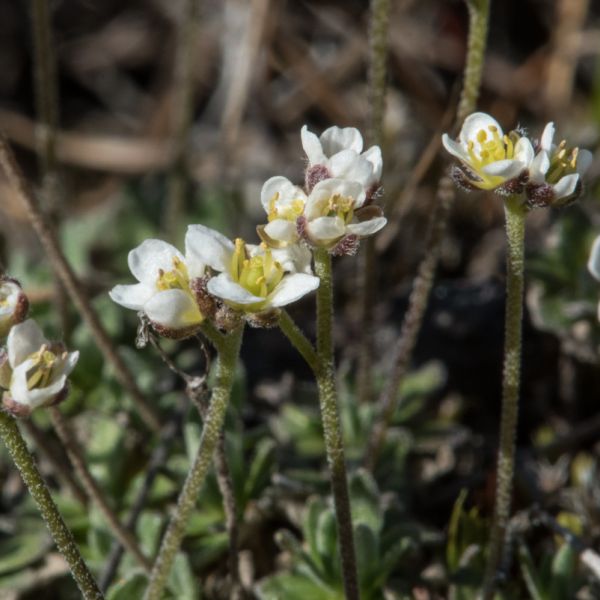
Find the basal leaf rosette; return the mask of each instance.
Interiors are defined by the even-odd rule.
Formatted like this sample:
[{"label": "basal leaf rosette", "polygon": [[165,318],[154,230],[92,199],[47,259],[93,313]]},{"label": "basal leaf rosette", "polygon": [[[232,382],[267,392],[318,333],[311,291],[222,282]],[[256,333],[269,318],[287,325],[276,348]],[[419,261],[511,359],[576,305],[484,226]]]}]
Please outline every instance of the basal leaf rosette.
[{"label": "basal leaf rosette", "polygon": [[468,189],[495,190],[502,193],[520,193],[526,180],[528,168],[534,157],[534,150],[530,140],[516,131],[505,134],[496,120],[486,113],[478,112],[466,117],[457,140],[452,140],[448,134],[442,135],[442,142],[446,150],[461,162],[455,170],[454,175],[457,183]]},{"label": "basal leaf rosette", "polygon": [[350,127],[342,128],[335,126],[328,128],[319,136],[311,132],[305,124],[301,131],[301,139],[303,148],[308,158],[309,162],[306,173],[306,188],[309,193],[317,183],[325,179],[331,178],[342,179],[358,182],[362,185],[369,201],[378,188],[381,178],[383,161],[380,147],[375,145],[363,152],[363,139],[358,129]]},{"label": "basal leaf rosette", "polygon": [[27,315],[29,304],[27,297],[19,284],[16,280],[4,276],[0,276],[0,339],[7,336],[12,326],[23,321]]},{"label": "basal leaf rosette", "polygon": [[5,410],[18,417],[27,417],[36,408],[57,404],[65,398],[68,390],[67,379],[78,361],[79,352],[67,352],[63,344],[48,341],[35,321],[29,319],[12,327],[7,339],[6,350],[0,351],[0,387],[4,389],[2,396],[2,405]]},{"label": "basal leaf rosette", "polygon": [[545,127],[540,140],[537,153],[529,168],[529,179],[526,189],[528,203],[531,207],[562,206],[574,201],[580,194],[582,189],[581,178],[592,162],[592,154],[587,150],[568,146],[566,140],[562,140],[559,144],[553,144],[555,130],[554,124],[550,122]]},{"label": "basal leaf rosette", "polygon": [[317,288],[320,280],[310,272],[310,253],[308,249],[295,246],[278,249],[270,249],[265,243],[258,246],[248,245],[240,238],[233,242],[218,232],[201,225],[189,225],[188,234],[193,241],[192,253],[219,274],[208,279],[207,288],[208,292],[221,300],[230,308],[241,313],[250,314],[264,313],[291,303]]},{"label": "basal leaf rosette", "polygon": [[167,337],[182,338],[194,334],[199,328],[204,318],[200,305],[207,310],[203,305],[205,281],[205,265],[189,247],[195,246],[190,238],[194,234],[188,232],[185,242],[186,250],[185,256],[176,248],[167,242],[156,239],[147,239],[128,254],[128,267],[139,283],[128,285],[117,285],[109,293],[112,300],[124,307],[144,313],[158,333]]}]

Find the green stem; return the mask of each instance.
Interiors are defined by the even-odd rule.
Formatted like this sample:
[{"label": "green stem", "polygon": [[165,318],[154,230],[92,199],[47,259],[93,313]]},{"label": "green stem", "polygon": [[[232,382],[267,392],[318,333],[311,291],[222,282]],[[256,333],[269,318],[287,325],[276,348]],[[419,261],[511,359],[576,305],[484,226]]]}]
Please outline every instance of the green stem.
[{"label": "green stem", "polygon": [[313,345],[304,334],[286,311],[282,310],[278,322],[279,326],[288,339],[299,352],[305,360],[313,372],[316,374],[318,370],[318,359],[317,354]]},{"label": "green stem", "polygon": [[487,564],[483,586],[483,599],[489,600],[493,598],[496,572],[501,561],[510,513],[515,454],[515,444],[518,414],[518,404],[520,380],[522,328],[525,218],[527,211],[520,196],[511,196],[505,203],[506,234],[508,243],[507,264],[507,290],[505,314],[505,333],[502,407],[497,472],[496,499]]},{"label": "green stem", "polygon": [[[392,371],[378,401],[379,407],[379,416],[373,427],[369,441],[365,459],[366,468],[373,469],[383,445],[397,407],[399,397],[398,390],[410,364],[425,312],[427,307],[446,227],[453,203],[454,189],[452,180],[447,176],[443,176],[438,183],[434,208],[430,218],[425,255],[420,264],[409,299],[408,308],[403,319],[400,336],[395,346]],[[456,115],[456,126],[460,125],[464,118],[475,110],[479,92],[486,48],[490,0],[466,0],[469,11],[469,28],[468,49],[464,73],[463,87]]]},{"label": "green stem", "polygon": [[144,600],[161,600],[166,583],[174,560],[185,534],[186,526],[210,467],[215,449],[219,441],[233,384],[243,331],[243,324],[223,338],[217,361],[215,382],[212,392],[211,401],[203,428],[198,450],[179,497],[177,506],[162,541],[161,546],[152,571],[149,585],[144,596]]},{"label": "green stem", "polygon": [[343,440],[338,408],[332,337],[333,305],[333,284],[331,264],[331,257],[326,249],[320,248],[315,250],[315,273],[321,279],[317,294],[317,348],[318,368],[316,373],[324,435],[336,516],[341,558],[344,587],[347,600],[358,600],[360,596],[359,591],[351,512],[345,462]]},{"label": "green stem", "polygon": [[21,435],[14,419],[0,410],[0,435],[7,448],[42,516],[59,550],[69,565],[72,574],[85,600],[102,599],[103,596],[81,555],[73,536],[61,516],[53,500],[45,482],[40,474],[30,453]]}]

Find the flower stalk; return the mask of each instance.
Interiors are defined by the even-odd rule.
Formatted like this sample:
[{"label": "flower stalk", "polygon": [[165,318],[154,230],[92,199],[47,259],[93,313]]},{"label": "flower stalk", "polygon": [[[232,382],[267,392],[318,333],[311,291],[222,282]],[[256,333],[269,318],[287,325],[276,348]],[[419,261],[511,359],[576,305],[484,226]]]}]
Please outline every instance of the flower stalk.
[{"label": "flower stalk", "polygon": [[488,557],[483,586],[483,600],[492,600],[497,569],[501,561],[510,513],[514,470],[516,433],[518,417],[518,403],[520,384],[524,277],[524,248],[525,220],[527,209],[521,196],[511,196],[505,202],[505,216],[508,247],[507,260],[507,293],[506,298],[503,384],[501,420],[497,470],[496,499]]},{"label": "flower stalk", "polygon": [[[379,416],[373,428],[366,453],[365,464],[369,469],[373,469],[383,445],[398,403],[398,390],[409,366],[428,303],[445,231],[453,202],[454,192],[452,180],[445,174],[439,181],[434,208],[431,217],[425,255],[419,266],[418,272],[409,299],[409,304],[403,320],[400,336],[394,350],[393,368],[387,384],[378,399],[379,409]],[[475,109],[479,93],[486,49],[490,0],[466,0],[469,11],[469,27],[468,48],[464,73],[463,84],[455,121],[458,126]]]},{"label": "flower stalk", "polygon": [[186,526],[213,459],[213,455],[219,441],[233,384],[243,331],[243,325],[240,325],[224,338],[220,346],[216,369],[216,378],[197,453],[179,497],[177,505],[161,544],[151,575],[149,585],[144,596],[144,600],[160,600],[176,555],[185,534]]},{"label": "flower stalk", "polygon": [[30,453],[21,435],[14,419],[5,412],[0,411],[0,435],[7,448],[42,516],[59,550],[66,560],[73,576],[85,600],[101,600],[103,596],[86,564],[83,559],[71,532],[62,518],[53,500],[46,484],[36,466],[33,457]]},{"label": "flower stalk", "polygon": [[359,594],[356,556],[355,552],[350,502],[345,461],[343,440],[338,408],[334,361],[332,332],[333,318],[333,283],[330,254],[323,248],[316,248],[315,253],[315,272],[321,281],[317,292],[317,352],[318,366],[316,373],[327,458],[328,462],[335,509],[345,595],[348,600],[358,600]]}]

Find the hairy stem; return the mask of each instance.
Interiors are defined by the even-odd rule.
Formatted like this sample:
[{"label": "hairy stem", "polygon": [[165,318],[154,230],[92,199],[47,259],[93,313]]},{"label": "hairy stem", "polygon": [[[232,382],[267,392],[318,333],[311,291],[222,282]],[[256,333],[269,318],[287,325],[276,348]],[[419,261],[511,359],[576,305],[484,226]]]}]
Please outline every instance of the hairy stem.
[{"label": "hairy stem", "polygon": [[189,472],[178,500],[177,506],[168,526],[152,571],[149,585],[144,596],[144,600],[160,600],[174,560],[182,542],[189,517],[195,506],[198,494],[204,482],[213,458],[214,451],[219,441],[233,384],[243,331],[243,325],[240,325],[223,340],[217,361],[215,385],[212,390],[211,401],[203,429],[197,454]]},{"label": "hairy stem", "polygon": [[4,412],[0,411],[0,435],[7,448],[42,516],[59,550],[66,560],[73,576],[85,600],[95,600],[104,598],[102,594],[83,559],[72,535],[59,512],[53,500],[46,484],[41,476],[13,418]]},{"label": "hairy stem", "polygon": [[494,593],[495,576],[501,560],[510,513],[514,468],[516,431],[518,416],[518,403],[520,383],[524,274],[524,245],[526,208],[518,195],[505,200],[506,231],[508,244],[507,263],[507,289],[505,315],[505,332],[502,406],[497,471],[496,498],[488,557],[483,586],[483,600],[492,600]]},{"label": "hairy stem", "polygon": [[[381,146],[383,141],[383,126],[385,107],[387,68],[388,31],[389,27],[390,0],[371,0],[370,11],[369,44],[369,119],[368,136],[370,143]],[[364,248],[359,266],[361,311],[360,315],[361,337],[359,348],[359,355],[357,381],[357,397],[359,402],[369,402],[372,396],[372,359],[373,353],[374,307],[376,295],[377,269],[375,238],[369,237],[364,242]]]},{"label": "hairy stem", "polygon": [[68,262],[61,248],[53,228],[43,214],[18,166],[6,138],[0,138],[0,165],[3,169],[9,183],[16,193],[27,212],[28,217],[46,252],[48,258],[70,297],[90,329],[99,348],[105,358],[114,368],[116,377],[131,396],[142,418],[149,428],[155,431],[160,430],[160,420],[155,410],[148,402],[139,389],[131,372],[115,348],[95,309],[82,288],[71,266]]},{"label": "hairy stem", "polygon": [[345,461],[343,439],[339,415],[335,375],[332,332],[333,320],[333,282],[331,264],[331,257],[326,249],[318,248],[315,252],[315,272],[321,281],[317,293],[317,349],[318,367],[316,373],[325,443],[335,509],[345,594],[348,600],[358,600],[360,596],[359,590],[351,511]]},{"label": "hairy stem", "polygon": [[[399,338],[395,346],[392,372],[379,398],[379,416],[373,427],[367,450],[365,461],[368,468],[373,469],[382,447],[398,403],[398,390],[409,366],[428,303],[440,252],[441,245],[454,198],[454,187],[449,177],[445,175],[439,181],[434,209],[431,215],[425,255],[420,264],[409,299],[408,308],[404,317]],[[468,48],[461,95],[457,111],[455,128],[475,109],[480,88],[487,37],[489,14],[489,0],[466,0],[469,11],[469,29]]]},{"label": "hairy stem", "polygon": [[141,551],[133,534],[122,525],[110,506],[103,492],[87,467],[79,447],[73,436],[68,424],[57,406],[49,409],[52,423],[58,436],[62,442],[73,467],[82,483],[89,497],[98,507],[104,516],[107,523],[119,541],[135,558],[144,570],[150,572],[152,564]]},{"label": "hairy stem", "polygon": [[286,311],[282,310],[278,322],[280,328],[284,334],[305,360],[313,372],[317,374],[318,368],[318,359],[317,354],[313,345],[304,334]]}]

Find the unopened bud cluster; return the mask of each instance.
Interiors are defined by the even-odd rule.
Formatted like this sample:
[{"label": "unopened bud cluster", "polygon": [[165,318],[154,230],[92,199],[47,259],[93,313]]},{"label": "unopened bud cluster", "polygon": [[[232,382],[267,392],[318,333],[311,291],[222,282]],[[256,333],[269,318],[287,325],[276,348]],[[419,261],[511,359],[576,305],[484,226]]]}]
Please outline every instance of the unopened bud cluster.
[{"label": "unopened bud cluster", "polygon": [[484,113],[474,113],[465,119],[457,141],[444,134],[442,138],[445,149],[460,161],[451,172],[457,184],[466,189],[492,190],[501,194],[523,194],[528,207],[564,206],[577,199],[582,190],[581,177],[589,167],[592,157],[590,151],[569,147],[564,140],[557,144],[553,143],[555,131],[553,122],[546,125],[539,141],[531,141],[522,131],[517,129],[505,134],[495,119]]},{"label": "unopened bud cluster", "polygon": [[68,389],[67,378],[75,366],[79,356],[79,352],[68,352],[63,344],[48,341],[35,321],[31,319],[25,320],[29,305],[28,300],[20,285],[13,279],[2,277],[0,281],[0,341],[5,341],[5,345],[0,347],[0,395],[3,409],[17,417],[27,417],[36,408],[57,404],[66,397]]},{"label": "unopened bud cluster", "polygon": [[302,144],[308,158],[304,188],[280,176],[272,177],[262,186],[261,203],[267,215],[267,223],[257,226],[260,244],[249,244],[240,238],[233,241],[214,230],[199,224],[188,226],[183,253],[169,243],[154,239],[146,240],[128,254],[129,268],[138,282],[132,285],[117,285],[110,292],[111,298],[120,305],[141,312],[159,334],[169,337],[182,338],[197,333],[205,319],[210,319],[217,327],[227,330],[243,319],[253,326],[270,327],[277,323],[280,309],[319,287],[319,280],[312,271],[312,249],[325,247],[332,255],[355,254],[361,239],[380,230],[386,223],[381,210],[373,202],[380,185],[382,162],[380,149],[376,145],[363,152],[363,141],[358,129],[331,127],[318,137],[303,126],[301,133]]}]

